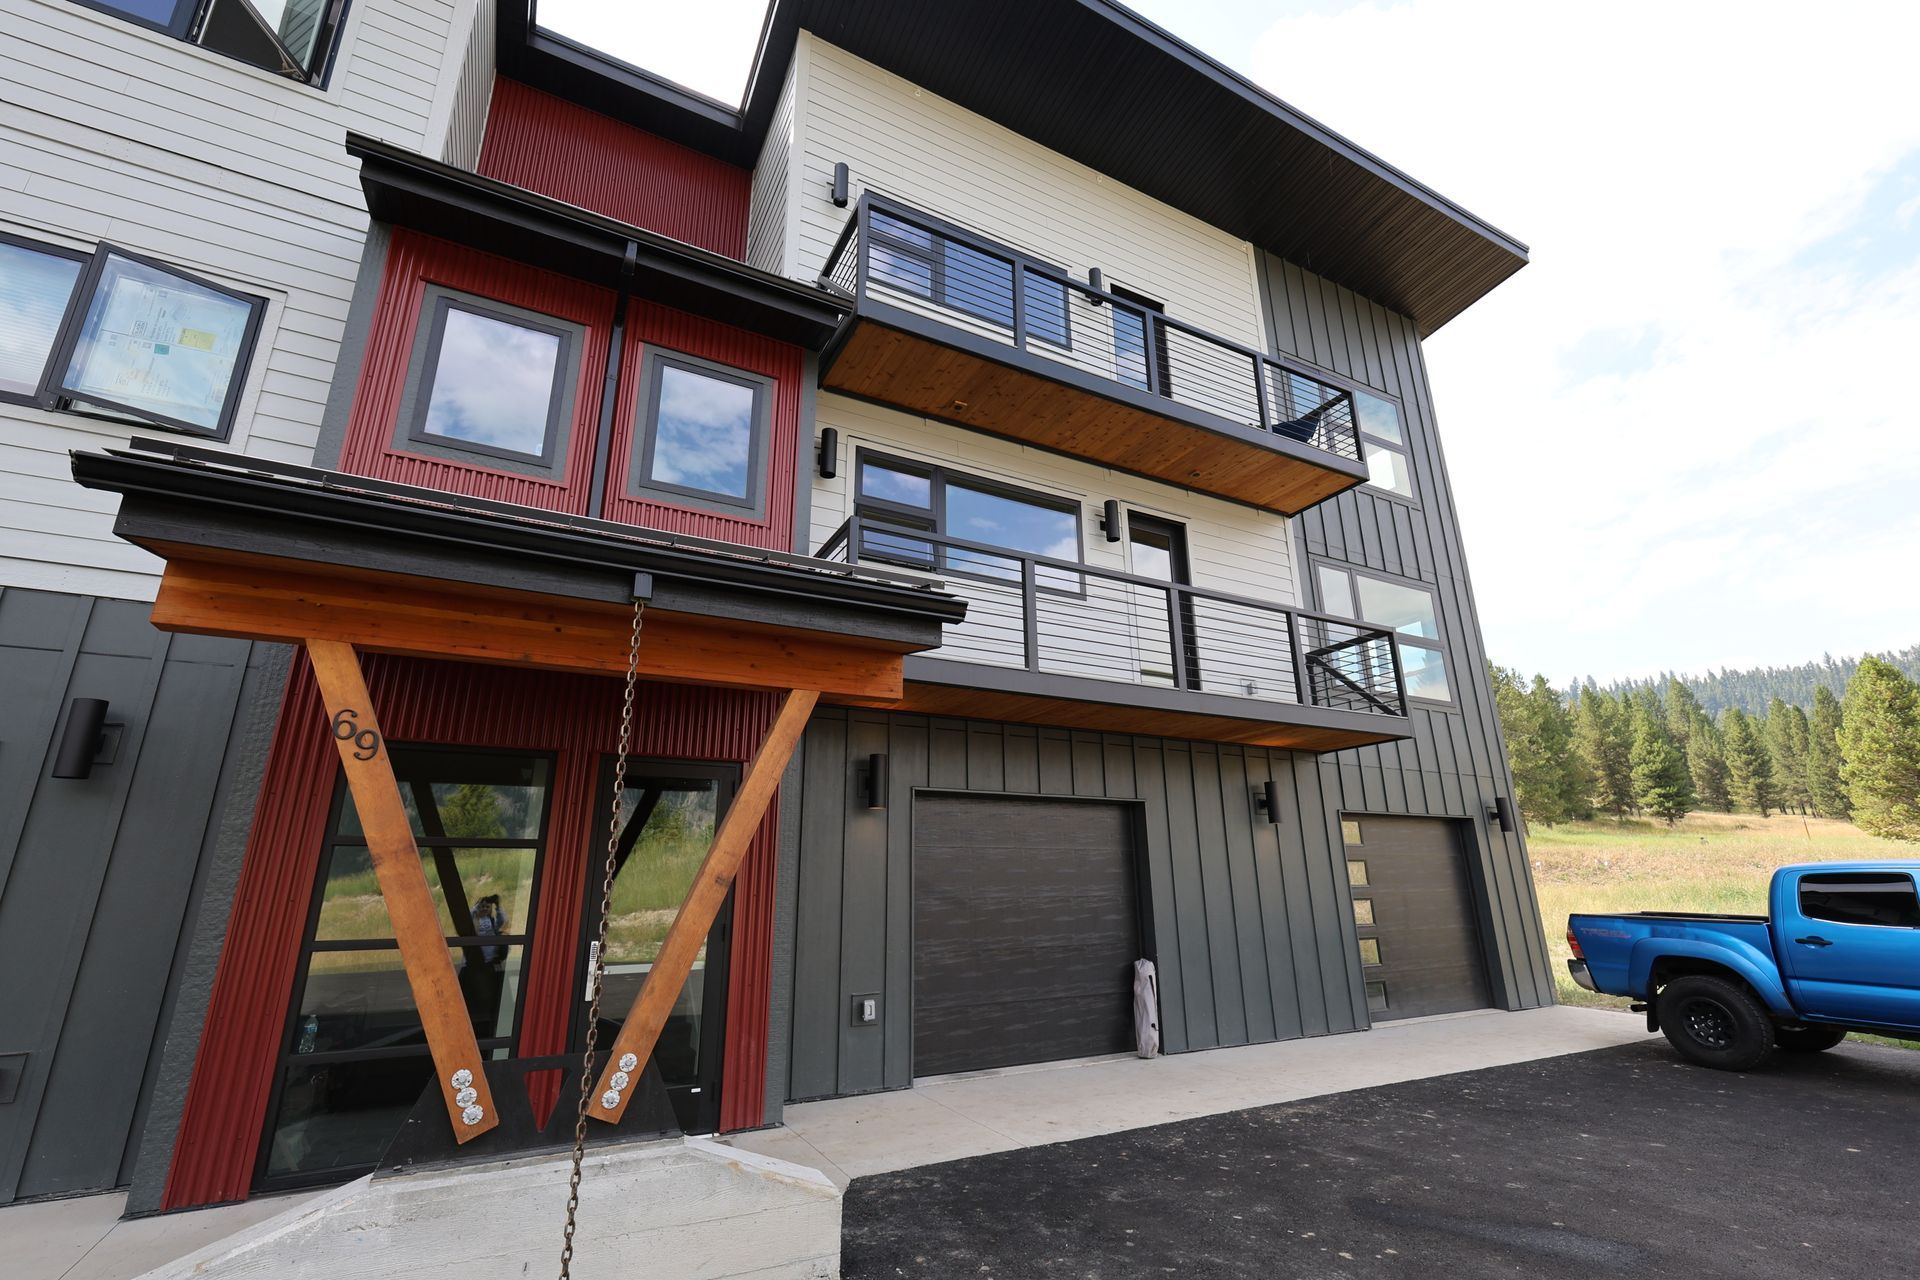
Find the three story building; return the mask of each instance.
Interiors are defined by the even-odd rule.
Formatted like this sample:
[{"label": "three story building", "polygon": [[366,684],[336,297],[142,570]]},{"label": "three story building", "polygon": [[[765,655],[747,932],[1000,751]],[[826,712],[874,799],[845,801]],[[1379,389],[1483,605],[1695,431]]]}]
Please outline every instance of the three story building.
[{"label": "three story building", "polygon": [[[456,1041],[500,1071],[519,1062],[534,1114],[548,1116],[585,1035],[594,973],[608,1035],[659,963],[709,845],[741,856],[651,1056],[679,1128],[714,1132],[775,1123],[786,1102],[911,1086],[917,1077],[1132,1049],[1135,960],[1153,960],[1167,1052],[1356,1030],[1388,1018],[1549,1002],[1552,990],[1423,365],[1420,341],[1524,264],[1526,248],[1129,12],[1103,0],[773,4],[743,105],[722,106],[537,26],[537,12],[437,5],[430,19],[388,0],[334,6],[322,79],[228,67],[198,19],[180,34],[71,4],[9,0],[68,59],[122,46],[190,69],[143,93],[248,103],[303,146],[275,149],[257,123],[133,123],[44,68],[0,208],[7,238],[47,281],[18,312],[45,350],[7,411],[19,495],[0,619],[30,749],[0,756],[19,820],[0,850],[0,954],[51,958],[0,1057],[21,1087],[0,1117],[16,1197],[127,1184],[134,1213],[355,1176],[377,1163]],[[354,644],[380,729],[361,758],[389,759],[433,905],[425,925],[394,906],[322,645]],[[434,1027],[419,930],[458,989],[459,1035]],[[168,180],[212,166],[190,199],[125,174],[142,161]],[[629,658],[638,674],[624,775],[614,767]],[[261,172],[269,149],[325,183]],[[399,120],[399,81],[426,98]]]}]

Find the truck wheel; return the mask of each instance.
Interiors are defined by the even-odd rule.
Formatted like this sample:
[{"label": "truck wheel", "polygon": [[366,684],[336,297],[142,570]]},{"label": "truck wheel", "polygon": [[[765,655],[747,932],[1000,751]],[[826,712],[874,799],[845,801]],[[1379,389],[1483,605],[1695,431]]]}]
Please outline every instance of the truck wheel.
[{"label": "truck wheel", "polygon": [[1681,1056],[1697,1064],[1724,1070],[1743,1071],[1751,1069],[1764,1060],[1775,1046],[1775,1029],[1765,1009],[1743,985],[1710,975],[1687,975],[1674,979],[1659,993],[1660,1028]]},{"label": "truck wheel", "polygon": [[1793,1027],[1780,1027],[1776,1029],[1775,1036],[1778,1047],[1783,1050],[1810,1053],[1824,1051],[1836,1046],[1846,1039],[1847,1031],[1841,1028],[1809,1025]]}]

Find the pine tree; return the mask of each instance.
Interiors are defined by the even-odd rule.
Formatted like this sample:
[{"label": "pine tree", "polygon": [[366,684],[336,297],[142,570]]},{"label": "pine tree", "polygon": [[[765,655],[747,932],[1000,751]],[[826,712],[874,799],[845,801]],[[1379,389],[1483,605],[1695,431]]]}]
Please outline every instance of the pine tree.
[{"label": "pine tree", "polygon": [[1591,812],[1586,803],[1584,776],[1578,769],[1577,755],[1571,750],[1572,721],[1561,699],[1542,676],[1535,675],[1530,687],[1523,689],[1519,672],[1490,666],[1499,717],[1506,742],[1518,805],[1525,820],[1550,825]]},{"label": "pine tree", "polygon": [[1673,825],[1690,811],[1695,801],[1691,777],[1684,757],[1673,741],[1663,716],[1657,717],[1645,702],[1637,702],[1633,716],[1633,744],[1631,750],[1631,771],[1635,797],[1641,807]]},{"label": "pine tree", "polygon": [[1770,754],[1750,718],[1736,706],[1726,710],[1722,726],[1729,773],[1729,788],[1732,799],[1742,806],[1753,809],[1763,818],[1767,817],[1777,802]]},{"label": "pine tree", "polygon": [[1841,757],[1838,739],[1842,721],[1840,704],[1829,687],[1822,685],[1815,688],[1807,754],[1807,774],[1809,795],[1814,812],[1822,817],[1844,819],[1850,816],[1851,810],[1841,772]]},{"label": "pine tree", "polygon": [[1591,780],[1589,793],[1593,809],[1623,819],[1634,803],[1631,773],[1631,742],[1625,713],[1620,703],[1608,694],[1590,686],[1582,692],[1575,717],[1574,744]]},{"label": "pine tree", "polygon": [[1730,773],[1723,736],[1719,728],[1702,711],[1693,726],[1686,750],[1687,762],[1697,797],[1704,807],[1724,813],[1731,813]]},{"label": "pine tree", "polygon": [[1920,840],[1920,689],[1893,665],[1872,657],[1863,660],[1846,688],[1838,740],[1842,757],[1842,776],[1851,802],[1854,822],[1872,834],[1908,841]]},{"label": "pine tree", "polygon": [[1777,696],[1769,700],[1764,730],[1764,738],[1771,758],[1778,801],[1783,810],[1806,813],[1811,805],[1808,783],[1806,754],[1809,731],[1804,712],[1798,706],[1790,706]]},{"label": "pine tree", "polygon": [[1670,677],[1666,687],[1665,701],[1667,730],[1674,744],[1683,754],[1688,752],[1696,725],[1705,717],[1700,705],[1692,690],[1676,677]]}]

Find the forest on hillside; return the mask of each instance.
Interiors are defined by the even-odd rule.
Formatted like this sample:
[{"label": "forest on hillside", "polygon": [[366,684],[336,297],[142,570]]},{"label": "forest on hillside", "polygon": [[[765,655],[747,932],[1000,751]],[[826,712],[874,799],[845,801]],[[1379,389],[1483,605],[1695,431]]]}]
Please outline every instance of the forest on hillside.
[{"label": "forest on hillside", "polygon": [[[1815,690],[1823,686],[1836,694],[1845,689],[1859,667],[1861,658],[1835,658],[1826,654],[1822,659],[1794,666],[1729,669],[1697,676],[1669,672],[1641,681],[1619,681],[1601,687],[1615,698],[1639,689],[1665,690],[1674,680],[1684,685],[1708,716],[1717,718],[1728,709],[1737,707],[1748,715],[1762,715],[1774,699],[1809,712],[1813,708]],[[1920,643],[1898,651],[1873,655],[1913,679],[1920,680]],[[1595,685],[1590,677],[1574,690]]]},{"label": "forest on hillside", "polygon": [[1543,677],[1490,666],[1519,809],[1528,824],[1645,814],[1673,823],[1691,811],[1795,812],[1851,820],[1870,834],[1920,842],[1920,687],[1909,672],[1885,659],[1867,655],[1839,688],[1815,684],[1807,708],[1772,695],[1757,714],[1732,704],[1714,715],[1685,681],[1671,677],[1664,687],[1637,683],[1614,691],[1586,684],[1565,698]]}]

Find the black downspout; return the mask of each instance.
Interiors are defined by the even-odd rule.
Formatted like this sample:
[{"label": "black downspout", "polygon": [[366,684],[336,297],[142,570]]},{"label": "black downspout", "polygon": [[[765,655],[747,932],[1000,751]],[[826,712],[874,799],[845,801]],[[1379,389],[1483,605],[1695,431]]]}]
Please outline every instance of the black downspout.
[{"label": "black downspout", "polygon": [[622,368],[627,313],[631,286],[637,267],[637,243],[629,240],[624,253],[617,290],[595,441],[595,450],[589,502],[586,513],[591,518],[602,518],[605,506],[614,417],[617,406],[617,391]]}]

